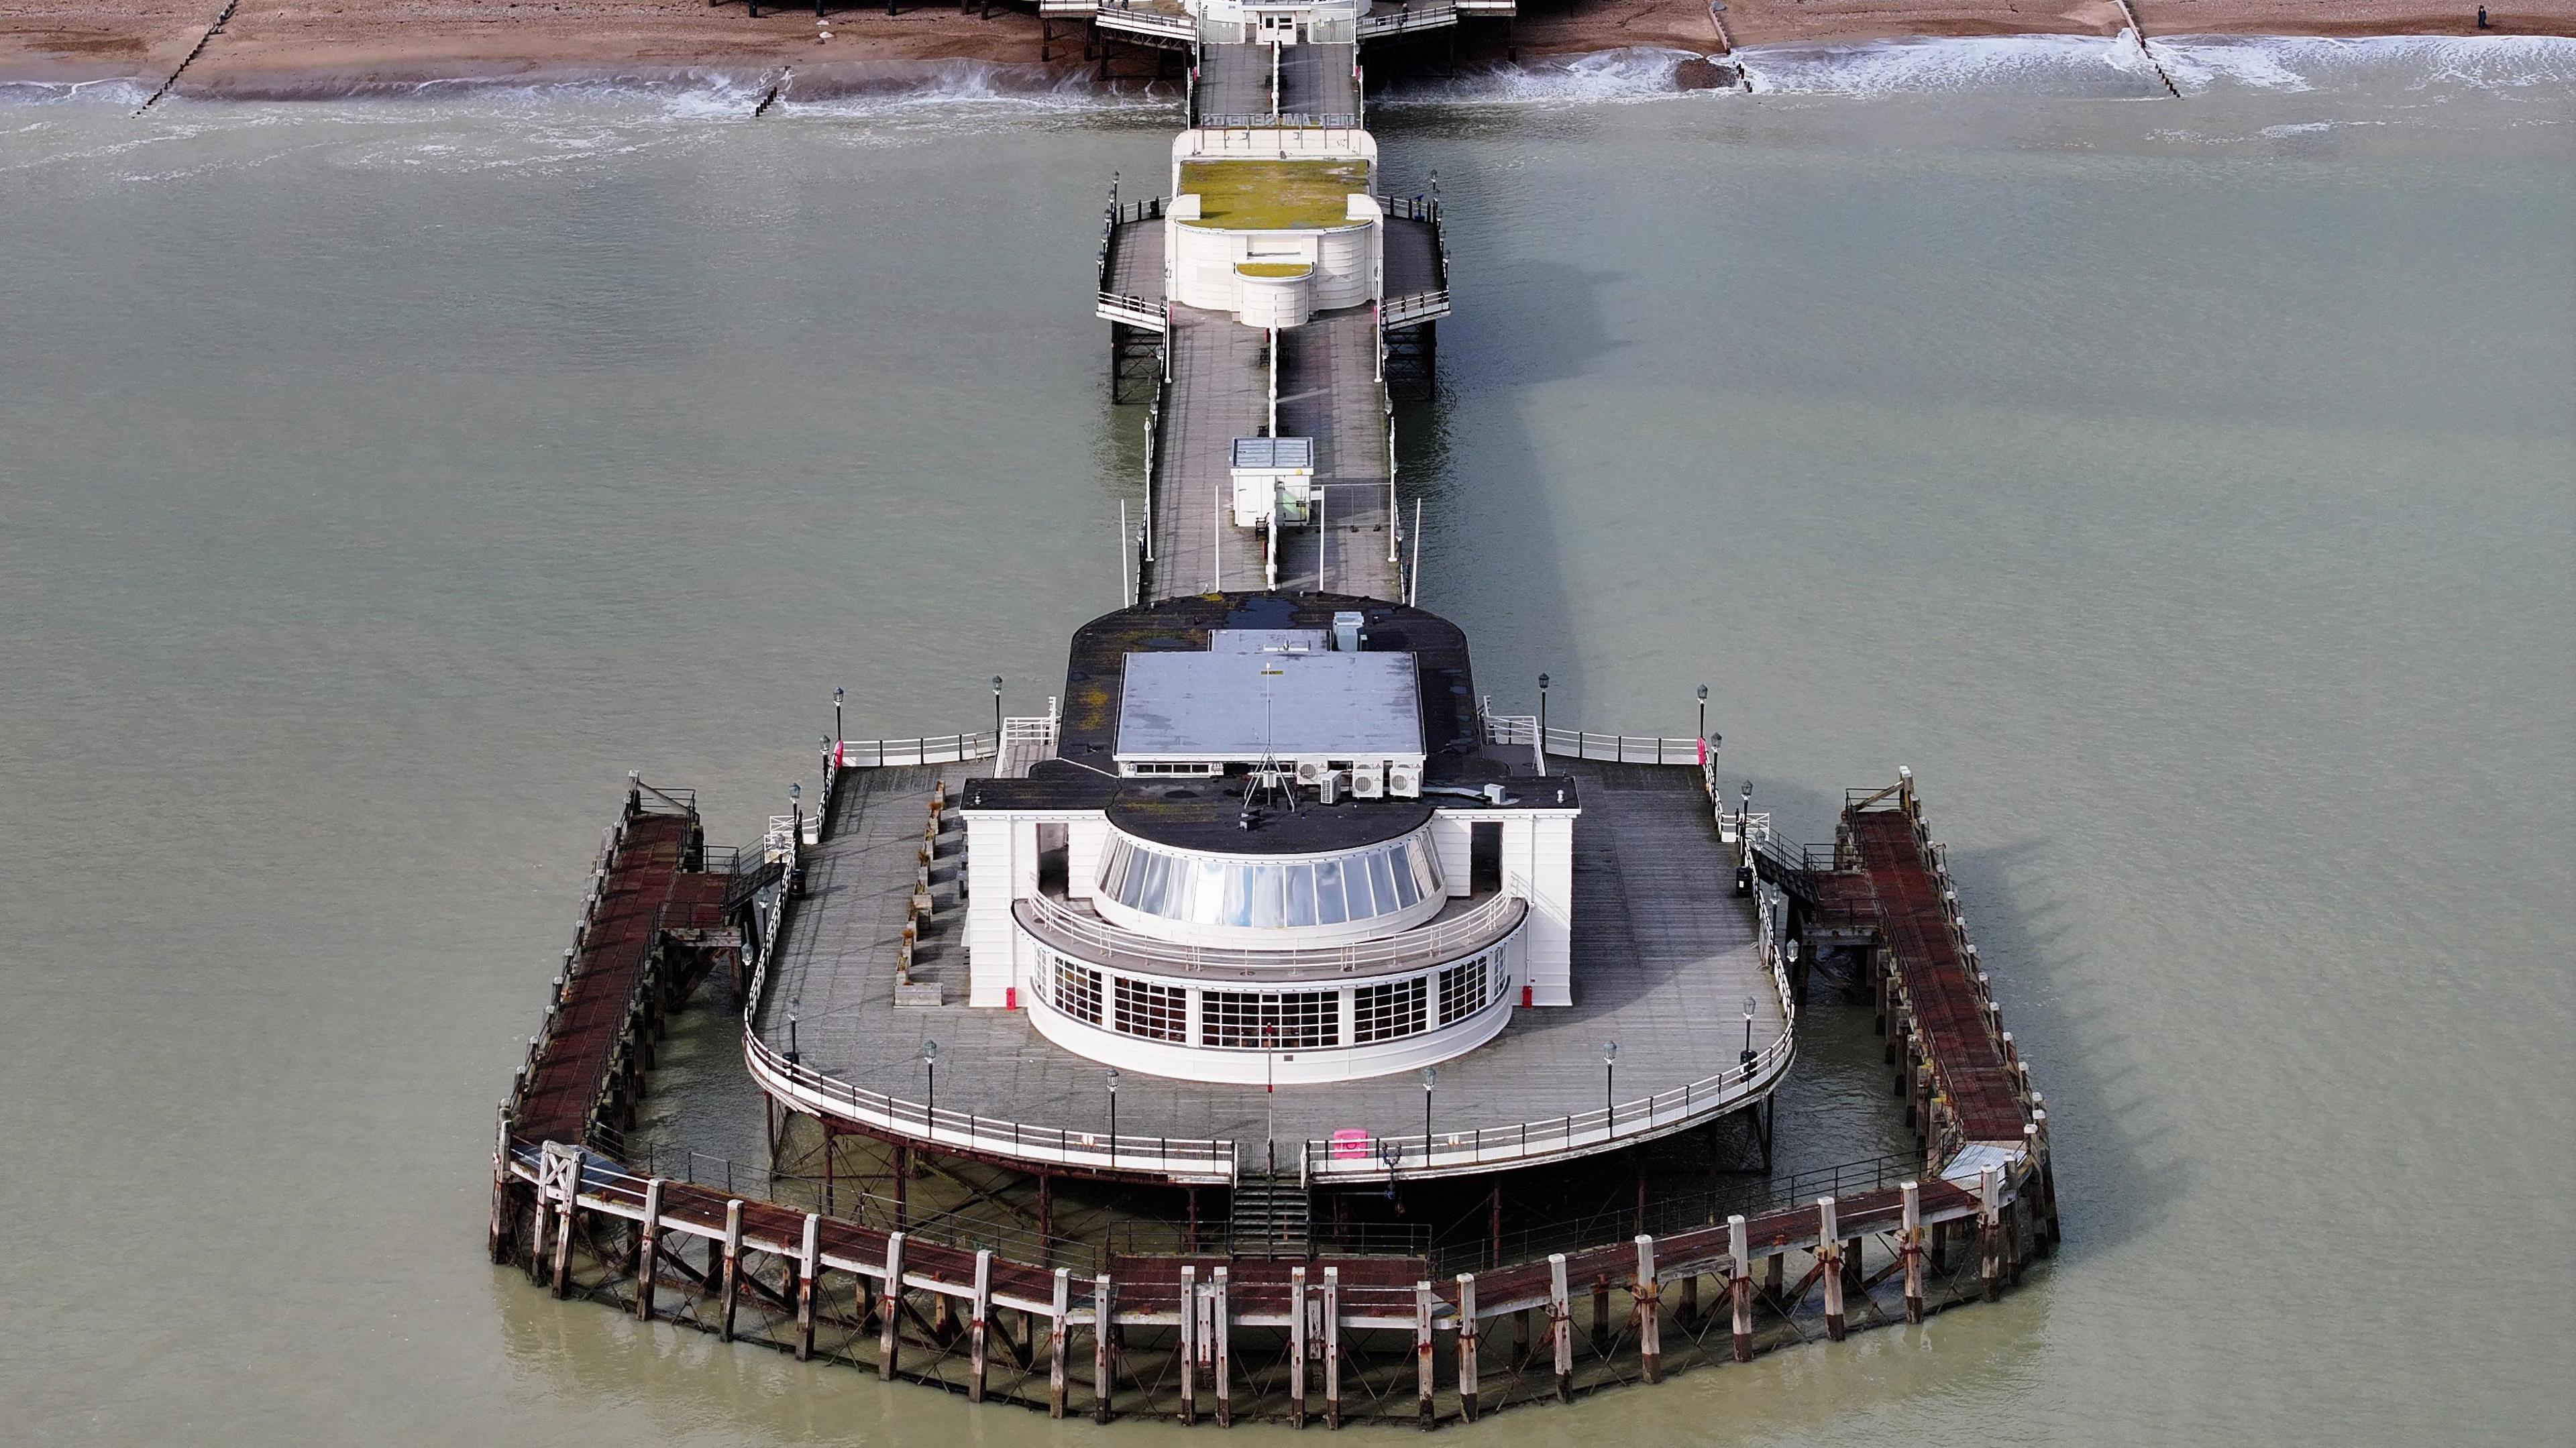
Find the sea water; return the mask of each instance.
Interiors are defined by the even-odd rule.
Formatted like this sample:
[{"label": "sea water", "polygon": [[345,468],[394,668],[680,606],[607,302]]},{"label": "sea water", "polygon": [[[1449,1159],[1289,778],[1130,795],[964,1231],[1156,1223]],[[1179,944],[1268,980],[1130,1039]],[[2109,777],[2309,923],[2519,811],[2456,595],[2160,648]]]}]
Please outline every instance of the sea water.
[{"label": "sea water", "polygon": [[[2569,909],[2576,337],[2575,50],[2558,41],[1936,43],[1747,53],[1747,92],[1671,94],[1672,56],[1631,53],[1416,87],[1375,103],[1390,191],[1443,197],[1457,279],[1435,400],[1401,413],[1401,486],[1424,500],[1423,601],[1471,628],[1481,691],[1591,729],[1682,734],[1705,681],[1725,762],[1799,839],[1826,834],[1841,790],[1915,770],[2003,1004],[2055,1117],[2066,1249],[2002,1304],[1480,1425],[1490,1441],[2526,1443],[2564,1429],[2571,1180]],[[1099,97],[1010,70],[965,68],[746,116],[757,93],[728,78],[153,109],[114,88],[10,87],[0,140],[0,788],[13,856],[0,879],[0,1399],[16,1441],[121,1443],[1022,1441],[1098,1434],[547,1298],[482,1258],[493,1106],[534,1022],[627,772],[700,791],[718,839],[746,838],[802,778],[843,685],[855,733],[953,731],[1058,692],[1067,631],[1119,600],[1118,504],[1139,505],[1144,411],[1106,402],[1106,331],[1088,312],[1101,203],[1161,190],[1171,98]]]}]

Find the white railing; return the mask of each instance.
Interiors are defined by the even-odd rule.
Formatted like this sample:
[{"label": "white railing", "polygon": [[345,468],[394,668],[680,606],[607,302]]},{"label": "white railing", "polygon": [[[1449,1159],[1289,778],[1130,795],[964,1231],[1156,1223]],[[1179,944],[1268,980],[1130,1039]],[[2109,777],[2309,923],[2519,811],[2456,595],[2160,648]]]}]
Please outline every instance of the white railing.
[{"label": "white railing", "polygon": [[[1587,760],[1668,765],[1706,766],[1709,758],[1704,739],[1598,733],[1548,726],[1545,731],[1545,745],[1540,755],[1555,755]],[[1509,716],[1484,713],[1486,742],[1497,745],[1537,745],[1541,729],[1535,716]]]},{"label": "white railing", "polygon": [[1094,23],[1102,29],[1182,40],[1204,39],[1212,43],[1241,42],[1248,27],[1238,23],[1209,21],[1204,22],[1185,13],[1170,13],[1157,9],[1122,4],[1117,0],[1103,0],[1094,9]]},{"label": "white railing", "polygon": [[964,762],[992,758],[998,752],[1000,737],[994,730],[911,739],[838,741],[834,747],[834,763],[837,768],[913,766]]},{"label": "white railing", "polygon": [[1139,295],[1100,291],[1096,299],[1096,313],[1103,319],[1160,333],[1167,329],[1166,311],[1162,302]]},{"label": "white railing", "polygon": [[1013,901],[1013,913],[1022,928],[1045,944],[1111,968],[1197,973],[1213,968],[1254,970],[1296,978],[1337,979],[1343,972],[1376,967],[1428,967],[1489,949],[1514,937],[1526,922],[1528,903],[1518,897],[1500,895],[1449,920],[1396,936],[1301,950],[1265,950],[1185,945],[1145,937],[1072,909],[1048,896],[1032,896]]},{"label": "white railing", "polygon": [[1796,1008],[1780,949],[1771,891],[1756,893],[1757,945],[1783,1019],[1780,1032],[1747,1062],[1654,1095],[1555,1118],[1495,1127],[1371,1137],[1361,1141],[1310,1140],[1303,1144],[1304,1170],[1313,1179],[1340,1181],[1469,1174],[1500,1166],[1527,1165],[1592,1151],[1617,1142],[1665,1134],[1733,1110],[1768,1093],[1784,1078],[1796,1055]]},{"label": "white railing", "polygon": [[1457,21],[1457,6],[1453,3],[1403,5],[1396,9],[1360,16],[1356,26],[1358,38],[1369,39],[1454,25]]},{"label": "white railing", "polygon": [[1381,311],[1381,326],[1391,330],[1450,315],[1452,309],[1450,295],[1446,288],[1385,299]]},{"label": "white railing", "polygon": [[[1239,154],[1261,158],[1291,158],[1308,154],[1346,160],[1360,153],[1369,140],[1367,132],[1351,127],[1329,126],[1290,128],[1272,126],[1227,128],[1205,125],[1193,129],[1193,158]],[[1366,220],[1338,219],[1310,229],[1365,226],[1372,223]],[[1182,225],[1226,229],[1212,222],[1182,220]]]},{"label": "white railing", "polygon": [[1237,1150],[1234,1141],[1111,1134],[1038,1126],[931,1106],[855,1086],[789,1061],[747,1028],[744,1042],[748,1067],[764,1089],[783,1102],[921,1142],[964,1153],[1084,1169],[1153,1174],[1179,1181],[1230,1184],[1235,1180]]}]

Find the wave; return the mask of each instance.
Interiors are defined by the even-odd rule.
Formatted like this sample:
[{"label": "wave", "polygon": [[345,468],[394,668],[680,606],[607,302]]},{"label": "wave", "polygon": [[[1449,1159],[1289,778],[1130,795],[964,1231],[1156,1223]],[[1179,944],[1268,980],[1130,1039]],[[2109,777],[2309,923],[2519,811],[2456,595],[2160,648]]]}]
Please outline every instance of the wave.
[{"label": "wave", "polygon": [[2181,94],[2406,89],[2515,90],[2531,86],[2576,86],[2576,39],[2542,36],[2467,37],[2411,36],[2357,38],[2194,36],[2141,40],[2125,29],[2116,37],[2044,36],[1924,38],[1845,45],[1800,43],[1739,48],[1734,56],[1755,94],[1858,96],[1973,93],[2076,96],[2163,95],[2166,77]]},{"label": "wave", "polygon": [[952,106],[997,106],[1022,109],[1099,111],[1136,107],[1168,108],[1180,97],[1171,85],[1101,86],[1083,69],[975,60],[858,62],[797,70],[780,104],[808,113],[874,114],[897,109]]},{"label": "wave", "polygon": [[80,104],[132,110],[147,101],[153,88],[152,84],[134,76],[58,82],[28,79],[0,79],[0,107]]},{"label": "wave", "polygon": [[2576,87],[2576,39],[2551,36],[2398,36],[2361,38],[2184,36],[2149,40],[2148,47],[2185,93],[2227,90],[2311,91],[2362,88],[2517,90],[2535,86]]},{"label": "wave", "polygon": [[1373,108],[1402,108],[1431,105],[1597,103],[1668,97],[1689,90],[1733,88],[1737,75],[1724,59],[1689,50],[1640,46],[1497,65],[1458,76],[1426,81],[1400,81],[1370,103]]}]

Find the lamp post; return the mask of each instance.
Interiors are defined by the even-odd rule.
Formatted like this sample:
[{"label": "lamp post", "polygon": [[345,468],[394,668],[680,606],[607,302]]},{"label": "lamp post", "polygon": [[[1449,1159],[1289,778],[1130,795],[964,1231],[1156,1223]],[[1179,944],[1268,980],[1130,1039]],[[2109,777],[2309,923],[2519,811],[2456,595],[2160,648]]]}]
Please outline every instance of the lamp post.
[{"label": "lamp post", "polygon": [[1109,1134],[1108,1149],[1110,1168],[1113,1172],[1116,1168],[1117,1118],[1117,1091],[1121,1073],[1115,1068],[1110,1068],[1106,1074],[1106,1085],[1108,1096],[1109,1122]]},{"label": "lamp post", "polygon": [[1704,743],[1708,739],[1707,716],[1707,705],[1710,691],[1706,683],[1696,686],[1697,714],[1697,724],[1696,737]]},{"label": "lamp post", "polygon": [[921,1057],[925,1065],[927,1080],[927,1091],[925,1109],[925,1136],[935,1141],[935,1088],[936,1084],[935,1065],[939,1047],[935,1040],[924,1040],[921,1049]]},{"label": "lamp post", "polygon": [[1420,1074],[1424,1095],[1424,1165],[1429,1166],[1432,1150],[1432,1100],[1436,1079],[1436,1067],[1426,1065],[1421,1070]]},{"label": "lamp post", "polygon": [[1547,730],[1548,696],[1550,681],[1549,675],[1543,672],[1538,677],[1539,694],[1538,741],[1538,754],[1543,761],[1547,748]]},{"label": "lamp post", "polygon": [[790,803],[791,833],[789,844],[789,855],[791,860],[802,847],[801,784],[792,782],[788,789]]},{"label": "lamp post", "polygon": [[1619,1049],[1617,1041],[1604,1041],[1601,1050],[1605,1066],[1605,1134],[1615,1135],[1615,1063]]},{"label": "lamp post", "polygon": [[998,751],[1003,721],[1003,704],[1002,695],[1004,680],[1002,675],[992,676],[991,685],[993,693],[996,742]]},{"label": "lamp post", "polygon": [[1741,1004],[1744,1023],[1744,1040],[1739,1059],[1740,1065],[1744,1068],[1745,1078],[1748,1084],[1751,1078],[1755,1053],[1752,1047],[1752,1035],[1757,1006],[1756,998],[1746,997]]},{"label": "lamp post", "polygon": [[845,688],[836,686],[833,692],[833,703],[835,719],[834,742],[838,743],[845,739],[844,720]]},{"label": "lamp post", "polygon": [[801,1010],[801,997],[792,997],[788,1006],[788,1022],[790,1029],[790,1044],[786,1058],[791,1067],[797,1066],[801,1060],[797,1032],[799,1017]]}]

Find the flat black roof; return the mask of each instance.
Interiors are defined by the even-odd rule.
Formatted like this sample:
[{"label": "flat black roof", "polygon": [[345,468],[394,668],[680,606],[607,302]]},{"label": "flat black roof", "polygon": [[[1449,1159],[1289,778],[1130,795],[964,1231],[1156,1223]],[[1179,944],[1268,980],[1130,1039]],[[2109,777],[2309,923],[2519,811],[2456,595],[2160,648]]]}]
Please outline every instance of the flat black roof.
[{"label": "flat black roof", "polygon": [[1343,800],[1326,807],[1310,796],[1299,800],[1293,812],[1275,794],[1256,811],[1248,828],[1242,820],[1247,777],[1193,779],[1143,778],[1127,781],[1106,808],[1110,823],[1124,834],[1181,848],[1215,853],[1262,854],[1306,854],[1354,849],[1410,834],[1430,821],[1436,802],[1432,799]]}]

